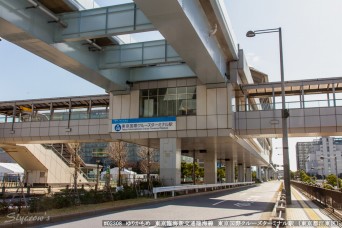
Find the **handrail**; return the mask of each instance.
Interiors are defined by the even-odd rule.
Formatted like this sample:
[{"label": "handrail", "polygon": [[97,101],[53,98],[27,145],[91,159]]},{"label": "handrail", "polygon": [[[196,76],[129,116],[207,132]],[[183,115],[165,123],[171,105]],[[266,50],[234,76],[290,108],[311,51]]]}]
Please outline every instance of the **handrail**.
[{"label": "handrail", "polygon": [[158,187],[154,187],[153,190],[154,198],[157,199],[157,193],[166,192],[172,192],[172,196],[174,197],[175,190],[176,191],[181,191],[196,190],[196,192],[200,189],[205,189],[210,188],[215,189],[213,188],[232,186],[241,186],[254,184],[256,182],[238,182],[234,183],[225,183],[213,184],[193,185],[182,185],[176,186]]},{"label": "handrail", "polygon": [[[317,100],[295,101],[287,101],[286,104],[286,108],[289,109],[298,109],[313,108],[334,107],[338,107],[342,106],[342,99],[334,99],[336,100],[330,99],[328,100],[326,99],[322,100]],[[242,112],[257,111],[274,110],[278,110],[282,109],[282,102],[277,102],[273,103],[265,103],[247,104],[233,105],[232,108],[235,112]],[[257,109],[253,109],[253,107],[258,107]]]},{"label": "handrail", "polygon": [[63,160],[66,165],[71,166],[72,162],[71,164],[66,158],[61,155],[55,147],[51,144],[41,144],[44,148],[49,149],[51,149],[57,156]]}]

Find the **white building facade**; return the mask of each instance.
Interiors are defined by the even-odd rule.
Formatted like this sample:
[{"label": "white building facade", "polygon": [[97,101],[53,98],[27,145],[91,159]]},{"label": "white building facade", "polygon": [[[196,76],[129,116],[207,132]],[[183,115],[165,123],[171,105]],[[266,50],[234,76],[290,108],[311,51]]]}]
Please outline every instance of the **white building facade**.
[{"label": "white building facade", "polygon": [[315,175],[322,175],[326,176],[330,174],[336,174],[336,169],[340,178],[342,175],[342,162],[341,164],[342,158],[342,138],[324,137],[320,139],[313,142],[309,156],[307,157],[306,168],[306,172]]}]

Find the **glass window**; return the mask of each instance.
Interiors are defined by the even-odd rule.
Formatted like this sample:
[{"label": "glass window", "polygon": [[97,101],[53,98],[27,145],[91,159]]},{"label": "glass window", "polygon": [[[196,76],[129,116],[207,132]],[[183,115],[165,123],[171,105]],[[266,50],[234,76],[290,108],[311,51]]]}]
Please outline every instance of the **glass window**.
[{"label": "glass window", "polygon": [[141,96],[147,97],[149,92],[148,90],[141,90]]},{"label": "glass window", "polygon": [[140,95],[140,116],[144,117],[161,116],[191,115],[196,115],[196,87],[180,87],[178,88],[165,88],[153,89],[141,90]]},{"label": "glass window", "polygon": [[186,92],[186,88],[188,87],[180,87],[178,88],[177,89],[177,94],[185,94]]},{"label": "glass window", "polygon": [[177,95],[168,95],[168,106],[167,110],[168,116],[176,116],[177,114]]},{"label": "glass window", "polygon": [[158,116],[168,116],[168,106],[167,108],[168,103],[166,99],[164,98],[167,96],[158,96]]}]

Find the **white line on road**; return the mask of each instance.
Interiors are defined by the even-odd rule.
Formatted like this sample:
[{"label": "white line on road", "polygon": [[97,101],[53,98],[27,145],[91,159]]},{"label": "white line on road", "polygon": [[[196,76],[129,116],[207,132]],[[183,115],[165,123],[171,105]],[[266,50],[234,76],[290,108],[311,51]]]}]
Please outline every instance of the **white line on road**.
[{"label": "white line on road", "polygon": [[224,202],[228,200],[224,200],[213,204],[211,205],[215,205],[214,206]]},{"label": "white line on road", "polygon": [[251,206],[251,203],[237,203],[233,205],[236,205],[234,206],[241,207],[246,207]]}]

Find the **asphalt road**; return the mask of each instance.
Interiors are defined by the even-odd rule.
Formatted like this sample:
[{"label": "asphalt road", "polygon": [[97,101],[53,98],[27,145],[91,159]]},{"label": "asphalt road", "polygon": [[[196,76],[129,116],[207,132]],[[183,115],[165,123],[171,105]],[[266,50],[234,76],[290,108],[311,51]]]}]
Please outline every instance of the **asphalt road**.
[{"label": "asphalt road", "polygon": [[[247,187],[236,189],[217,192],[213,192],[209,194],[201,194],[194,196],[184,198],[180,198],[170,201],[162,202],[157,204],[146,206],[142,206],[123,211],[85,219],[57,224],[49,227],[57,228],[75,227],[89,227],[94,228],[99,227],[103,227],[103,220],[164,220],[207,220],[211,221],[218,220],[239,220],[243,221],[248,220],[265,220],[269,219],[270,213],[273,208],[276,194],[281,182],[279,181],[272,181],[257,186]],[[113,225],[120,228],[119,224]]]}]

